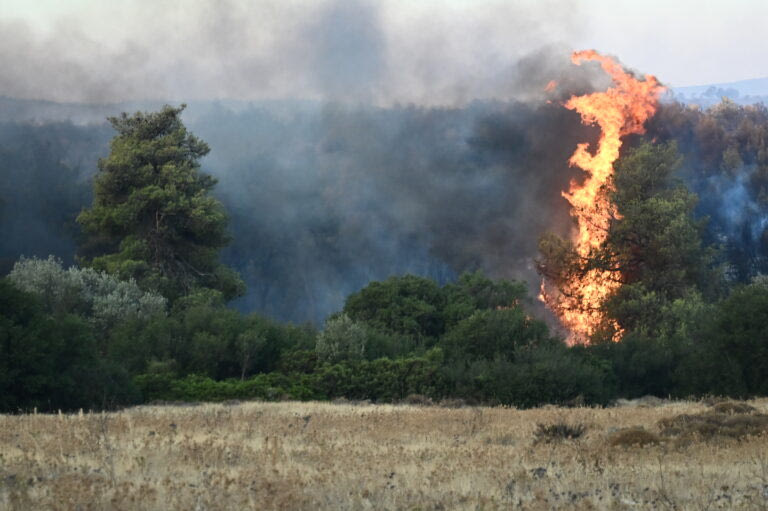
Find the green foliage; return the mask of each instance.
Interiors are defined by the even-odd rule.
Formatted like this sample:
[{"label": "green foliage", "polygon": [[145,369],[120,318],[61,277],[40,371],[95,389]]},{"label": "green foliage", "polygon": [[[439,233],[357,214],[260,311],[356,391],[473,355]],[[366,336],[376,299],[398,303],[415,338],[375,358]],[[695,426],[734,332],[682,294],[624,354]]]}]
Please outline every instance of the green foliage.
[{"label": "green foliage", "polygon": [[548,329],[542,321],[534,319],[523,311],[521,307],[514,307],[505,309],[479,310],[460,322],[443,337],[441,344],[445,351],[448,358],[452,359],[469,361],[477,359],[491,360],[502,357],[513,360],[517,349],[522,346],[544,343],[550,341]]},{"label": "green foliage", "polygon": [[96,344],[90,326],[83,319],[70,314],[46,315],[39,303],[33,296],[18,289],[6,278],[0,281],[0,412],[11,412],[36,408],[42,411],[69,410],[80,408],[102,408],[133,401],[137,398],[128,379],[121,369],[101,362],[97,356]]},{"label": "green foliage", "polygon": [[693,374],[698,375],[699,391],[740,396],[768,395],[768,382],[765,377],[768,372],[768,286],[759,280],[752,284],[736,288],[731,294],[719,307],[704,336],[696,353],[698,357],[694,362]]},{"label": "green foliage", "polygon": [[324,330],[318,335],[316,343],[316,351],[319,358],[324,361],[335,362],[346,359],[360,359],[365,356],[368,334],[366,327],[362,324],[355,322],[346,314],[341,314],[327,320]]},{"label": "green foliage", "polygon": [[532,407],[548,403],[559,404],[605,404],[615,395],[609,364],[596,357],[588,356],[574,348],[567,348],[564,344],[554,342],[537,346],[524,346],[517,349],[513,359],[498,357],[492,360],[478,359],[468,364],[457,361],[444,366],[445,377],[450,384],[449,395],[480,401],[523,407]]},{"label": "green foliage", "polygon": [[672,299],[659,292],[647,290],[643,282],[623,285],[605,305],[605,309],[609,316],[617,320],[627,331],[639,336],[651,337],[661,344],[680,343],[690,345],[698,334],[704,321],[713,313],[714,306],[704,300],[701,293],[689,287],[685,295]]},{"label": "green foliage", "polygon": [[647,395],[662,397],[679,394],[678,367],[687,352],[687,346],[673,343],[663,343],[656,339],[633,333],[627,335],[620,343],[607,342],[588,348],[592,354],[609,361],[616,379],[618,395],[627,398],[635,398]]},{"label": "green foliage", "polygon": [[345,313],[339,313],[331,316],[326,322],[325,328],[317,337],[315,347],[316,354],[320,360],[330,362],[339,362],[345,360],[356,360],[363,359],[372,360],[383,357],[396,358],[412,354],[420,348],[420,342],[408,335],[378,330],[365,323],[353,320]]},{"label": "green foliage", "polygon": [[151,361],[160,361],[172,367],[174,372],[183,375],[194,373],[216,379],[243,378],[256,373],[274,371],[280,363],[284,354],[297,349],[307,349],[314,346],[315,333],[312,329],[290,325],[282,325],[255,314],[245,316],[236,311],[222,306],[203,303],[176,310],[167,317],[154,317],[147,321],[129,321],[117,326],[113,331],[109,341],[111,357],[122,362],[134,374],[146,372]]},{"label": "green foliage", "polygon": [[469,317],[477,311],[504,308],[510,308],[517,305],[526,298],[527,292],[526,285],[521,282],[501,280],[493,281],[488,278],[479,271],[472,273],[465,273],[461,275],[456,283],[451,283],[444,286],[445,304],[443,313],[445,325],[448,330],[461,321]]},{"label": "green foliage", "polygon": [[622,286],[601,305],[605,314],[605,323],[593,340],[612,337],[616,324],[623,332],[659,338],[685,336],[706,308],[703,301],[715,299],[722,294],[726,284],[714,264],[713,251],[702,244],[703,224],[694,219],[696,196],[674,179],[681,161],[675,144],[655,144],[643,143],[617,161],[614,178],[614,190],[610,197],[619,214],[611,223],[604,245],[581,258],[570,243],[551,234],[543,236],[540,243],[539,271],[555,283],[566,282],[593,269],[613,272]]},{"label": "green foliage", "polygon": [[134,383],[140,388],[145,400],[150,401],[222,401],[238,399],[250,399],[275,400],[287,398],[301,400],[322,399],[326,397],[314,392],[310,376],[305,375],[287,375],[279,373],[260,374],[246,380],[237,380],[233,379],[218,381],[203,376],[193,375],[178,379],[167,373],[145,374],[134,377]]},{"label": "green foliage", "polygon": [[126,114],[108,119],[118,134],[112,141],[110,156],[99,161],[99,172],[94,181],[94,199],[92,208],[81,212],[78,220],[90,237],[82,252],[82,260],[94,267],[125,279],[134,278],[142,288],[156,290],[171,300],[187,295],[198,288],[210,288],[221,292],[226,300],[243,293],[243,284],[235,273],[218,262],[218,251],[230,241],[226,231],[227,218],[219,201],[209,195],[216,182],[214,178],[199,171],[199,160],[209,152],[209,146],[186,130],[179,116],[185,107],[175,108],[166,106],[161,112]]},{"label": "green foliage", "polygon": [[88,268],[82,269],[74,267],[65,270],[60,260],[51,256],[46,260],[34,258],[27,259],[22,257],[14,266],[9,275],[10,280],[20,289],[33,294],[40,300],[48,314],[76,314],[90,322],[102,336],[107,334],[108,330],[120,322],[131,318],[146,319],[152,316],[165,314],[166,300],[161,296],[151,292],[143,292],[133,280],[121,281],[113,276]]},{"label": "green foliage", "polygon": [[388,359],[348,361],[337,364],[325,364],[312,373],[270,373],[260,374],[246,380],[227,380],[219,381],[193,374],[177,380],[171,373],[142,374],[136,377],[135,381],[147,400],[188,401],[220,401],[232,399],[257,399],[274,400],[286,398],[306,400],[311,399],[331,399],[337,397],[387,402],[400,400],[411,394],[421,394],[436,398],[444,396],[445,384],[439,371],[439,362],[433,356],[392,360]]},{"label": "green foliage", "polygon": [[622,218],[613,224],[603,249],[611,255],[611,261],[620,269],[623,282],[627,284],[641,282],[647,290],[659,293],[666,299],[674,299],[684,295],[691,288],[714,292],[713,283],[717,283],[717,275],[711,270],[712,252],[702,247],[701,236],[704,225],[695,221],[693,213],[697,198],[672,176],[680,167],[681,160],[675,144],[644,144],[634,149],[617,163],[614,177],[615,191],[611,198]]},{"label": "green foliage", "polygon": [[742,283],[747,283],[756,274],[768,272],[768,228],[763,221],[768,203],[768,110],[764,104],[739,105],[725,98],[722,103],[705,110],[675,103],[666,103],[649,123],[649,138],[665,141],[677,140],[686,159],[680,174],[699,195],[698,214],[709,218],[707,237],[709,241],[721,245],[720,255],[728,270],[728,276]]},{"label": "green foliage", "polygon": [[352,320],[363,322],[379,330],[392,333],[409,335],[419,340],[434,341],[444,330],[444,324],[441,312],[444,304],[444,297],[439,286],[432,280],[411,275],[400,277],[392,277],[383,282],[373,282],[357,293],[350,295],[347,299],[343,310]]},{"label": "green foliage", "polygon": [[392,346],[398,344],[404,347],[409,343],[403,341],[403,335],[429,348],[449,329],[479,310],[515,307],[526,298],[526,287],[523,283],[512,281],[492,281],[479,272],[461,274],[456,283],[448,284],[441,288],[432,280],[411,275],[390,278],[383,282],[372,282],[360,291],[349,296],[342,311],[354,321],[366,324],[374,330],[391,336],[387,342]]},{"label": "green foliage", "polygon": [[371,361],[350,361],[340,364],[323,366],[316,374],[318,391],[329,397],[345,397],[351,399],[366,399],[389,402],[403,399],[410,394],[421,394],[435,399],[445,396],[446,383],[440,372],[439,357],[435,352],[424,357],[414,357],[393,359],[383,358]]}]

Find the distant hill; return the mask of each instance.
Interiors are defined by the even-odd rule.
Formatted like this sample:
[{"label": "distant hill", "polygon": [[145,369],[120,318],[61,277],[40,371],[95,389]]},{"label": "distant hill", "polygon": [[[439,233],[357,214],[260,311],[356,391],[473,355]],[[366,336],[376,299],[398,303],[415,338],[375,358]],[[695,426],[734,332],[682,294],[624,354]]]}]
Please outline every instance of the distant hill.
[{"label": "distant hill", "polygon": [[751,104],[759,102],[768,104],[768,77],[754,79],[686,87],[677,87],[672,89],[672,98],[687,103],[695,103],[705,107],[720,102],[722,98],[726,97],[740,104]]}]

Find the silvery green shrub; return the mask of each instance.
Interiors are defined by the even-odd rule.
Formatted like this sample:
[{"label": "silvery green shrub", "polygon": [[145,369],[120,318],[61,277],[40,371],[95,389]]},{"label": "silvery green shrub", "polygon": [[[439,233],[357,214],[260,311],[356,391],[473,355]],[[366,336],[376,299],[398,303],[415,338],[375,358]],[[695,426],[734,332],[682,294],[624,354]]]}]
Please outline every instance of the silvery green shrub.
[{"label": "silvery green shrub", "polygon": [[10,280],[20,289],[38,296],[49,313],[69,313],[83,316],[100,329],[106,329],[123,320],[132,318],[145,319],[157,314],[164,314],[166,309],[166,299],[158,294],[141,290],[134,280],[122,281],[107,273],[87,268],[72,267],[64,269],[61,261],[53,256],[43,259],[22,257],[14,266],[9,275]]},{"label": "silvery green shrub", "polygon": [[364,325],[354,321],[345,313],[329,318],[326,322],[324,330],[319,334],[316,343],[316,352],[320,359],[332,362],[336,362],[345,359],[360,359],[364,357],[367,342],[368,332]]}]

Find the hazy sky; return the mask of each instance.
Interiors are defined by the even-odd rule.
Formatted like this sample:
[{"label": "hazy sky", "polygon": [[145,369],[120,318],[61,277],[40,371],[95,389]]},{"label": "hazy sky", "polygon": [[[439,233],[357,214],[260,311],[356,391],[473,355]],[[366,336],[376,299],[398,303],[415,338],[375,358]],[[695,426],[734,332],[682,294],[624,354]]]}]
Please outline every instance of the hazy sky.
[{"label": "hazy sky", "polygon": [[[546,46],[547,56],[587,47],[618,56],[630,68],[656,75],[665,83],[676,87],[768,76],[767,0],[520,0],[512,1],[490,0],[210,0],[0,0],[0,95],[68,101],[112,101],[134,99],[170,99],[302,97],[352,98],[359,101],[445,103],[465,101],[474,97],[505,97],[507,84],[520,70],[518,63]],[[542,77],[549,68],[542,62]]]}]

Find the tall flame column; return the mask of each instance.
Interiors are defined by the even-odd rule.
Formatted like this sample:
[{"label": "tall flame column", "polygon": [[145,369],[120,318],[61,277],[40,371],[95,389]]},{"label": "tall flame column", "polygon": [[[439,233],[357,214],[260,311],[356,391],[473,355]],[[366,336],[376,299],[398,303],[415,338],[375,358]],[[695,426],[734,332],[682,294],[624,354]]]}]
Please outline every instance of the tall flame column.
[{"label": "tall flame column", "polygon": [[[665,90],[653,75],[645,75],[643,82],[637,79],[614,60],[591,50],[574,52],[571,60],[578,65],[586,61],[596,61],[611,78],[614,86],[605,91],[581,96],[572,96],[564,106],[579,113],[583,124],[600,126],[601,132],[597,150],[590,154],[588,143],[579,144],[569,161],[570,165],[583,169],[587,175],[582,184],[572,181],[568,192],[563,192],[563,197],[571,204],[571,214],[576,221],[577,229],[573,241],[576,252],[582,257],[587,257],[592,250],[600,248],[606,240],[611,220],[620,218],[611,200],[613,165],[619,156],[623,135],[644,133],[644,124],[656,111],[660,96]],[[605,299],[620,286],[620,280],[610,271],[594,269],[570,281],[561,284],[555,290],[542,281],[542,298],[571,332],[570,343],[586,342],[603,320],[601,306]],[[620,334],[614,339],[619,340]]]}]

